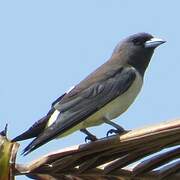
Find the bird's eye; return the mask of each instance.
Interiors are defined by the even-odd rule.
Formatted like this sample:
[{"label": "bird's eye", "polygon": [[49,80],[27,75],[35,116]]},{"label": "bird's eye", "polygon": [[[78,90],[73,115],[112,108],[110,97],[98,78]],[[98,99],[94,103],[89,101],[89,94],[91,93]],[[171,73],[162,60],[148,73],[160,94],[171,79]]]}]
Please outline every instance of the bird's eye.
[{"label": "bird's eye", "polygon": [[140,46],[144,45],[144,43],[145,41],[141,39],[134,39],[133,41],[134,45],[139,45]]}]

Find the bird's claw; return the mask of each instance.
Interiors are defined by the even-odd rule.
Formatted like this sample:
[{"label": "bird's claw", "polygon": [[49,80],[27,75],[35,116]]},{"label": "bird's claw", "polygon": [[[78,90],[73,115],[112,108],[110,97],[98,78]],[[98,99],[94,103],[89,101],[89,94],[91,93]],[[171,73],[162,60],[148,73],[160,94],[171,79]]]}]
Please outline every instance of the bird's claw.
[{"label": "bird's claw", "polygon": [[128,131],[120,129],[111,129],[107,132],[106,136],[109,137],[109,135],[114,134],[120,134],[118,135],[123,134],[127,132],[128,132]]},{"label": "bird's claw", "polygon": [[91,142],[98,140],[97,139],[97,137],[93,135],[89,135],[85,137],[85,141],[86,143],[90,141]]},{"label": "bird's claw", "polygon": [[111,129],[107,132],[106,136],[108,137],[112,134],[115,133],[113,134],[117,134],[117,130],[115,129]]}]

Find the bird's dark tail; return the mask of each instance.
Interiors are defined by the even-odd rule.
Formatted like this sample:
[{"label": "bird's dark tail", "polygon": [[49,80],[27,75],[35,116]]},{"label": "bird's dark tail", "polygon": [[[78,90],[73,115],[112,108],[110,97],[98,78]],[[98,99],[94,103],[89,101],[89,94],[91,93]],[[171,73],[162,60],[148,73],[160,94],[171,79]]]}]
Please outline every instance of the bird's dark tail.
[{"label": "bird's dark tail", "polygon": [[33,124],[28,130],[16,137],[11,141],[15,141],[13,142],[17,141],[21,141],[32,138],[36,137],[43,131],[46,126],[47,122],[49,118],[46,116],[42,118],[38,121]]},{"label": "bird's dark tail", "polygon": [[36,149],[49,141],[58,136],[59,132],[61,132],[61,134],[65,131],[59,131],[59,127],[61,127],[61,125],[57,123],[53,123],[51,126],[46,128],[45,131],[44,131],[37,136],[28,146],[24,149],[22,153],[23,155],[27,155],[28,154]]},{"label": "bird's dark tail", "polygon": [[53,107],[48,113],[48,114],[36,122],[26,131],[13,139],[12,141],[20,141],[36,137],[42,133],[46,127],[48,121],[54,111]]},{"label": "bird's dark tail", "polygon": [[36,137],[41,136],[42,133],[43,135],[43,131],[46,129],[48,121],[53,113],[55,112],[55,108],[53,106],[61,100],[66,94],[65,92],[63,95],[58,98],[53,102],[50,110],[47,114],[47,115],[42,118],[38,121],[36,122],[26,131],[13,139],[12,141],[21,141],[32,138],[37,138],[29,144],[24,150],[22,154],[26,155],[27,154],[32,151],[32,150],[37,148],[38,147],[34,148],[30,147],[33,145],[34,145],[34,141],[37,141],[37,139],[40,139]]}]

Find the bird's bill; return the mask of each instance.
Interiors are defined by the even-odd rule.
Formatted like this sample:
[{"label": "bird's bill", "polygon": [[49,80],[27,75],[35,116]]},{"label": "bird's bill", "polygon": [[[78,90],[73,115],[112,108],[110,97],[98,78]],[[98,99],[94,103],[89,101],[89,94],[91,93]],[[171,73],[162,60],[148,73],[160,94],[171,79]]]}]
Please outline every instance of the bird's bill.
[{"label": "bird's bill", "polygon": [[166,42],[166,41],[163,40],[159,38],[151,38],[151,39],[145,42],[145,48],[155,48],[160,45]]}]

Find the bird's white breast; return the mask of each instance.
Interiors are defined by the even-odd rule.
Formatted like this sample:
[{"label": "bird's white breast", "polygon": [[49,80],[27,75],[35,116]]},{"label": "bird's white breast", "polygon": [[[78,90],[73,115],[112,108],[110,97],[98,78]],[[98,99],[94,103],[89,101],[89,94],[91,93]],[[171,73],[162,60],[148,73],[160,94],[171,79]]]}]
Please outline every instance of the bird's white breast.
[{"label": "bird's white breast", "polygon": [[[126,92],[122,94],[114,100],[109,103],[82,122],[79,124],[78,124],[61,135],[60,137],[62,137],[72,133],[75,131],[85,128],[102,124],[104,122],[103,119],[105,118],[109,120],[111,120],[117,117],[127,110],[128,107],[132,104],[140,90],[142,86],[143,81],[142,78],[138,72],[137,71],[135,80]],[[52,115],[48,122],[47,126],[50,126],[57,118],[60,112],[61,111],[56,110]]]},{"label": "bird's white breast", "polygon": [[126,92],[122,94],[114,100],[109,103],[102,108],[98,111],[92,115],[83,122],[81,124],[82,127],[94,126],[103,123],[102,119],[103,120],[105,118],[109,120],[111,120],[117,117],[127,110],[128,107],[132,104],[140,90],[142,86],[143,81],[141,76],[137,71],[136,77],[133,83]]}]

